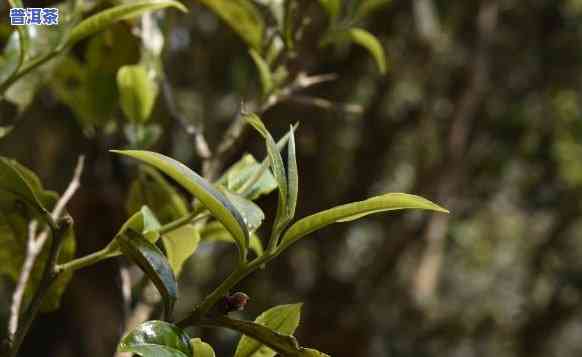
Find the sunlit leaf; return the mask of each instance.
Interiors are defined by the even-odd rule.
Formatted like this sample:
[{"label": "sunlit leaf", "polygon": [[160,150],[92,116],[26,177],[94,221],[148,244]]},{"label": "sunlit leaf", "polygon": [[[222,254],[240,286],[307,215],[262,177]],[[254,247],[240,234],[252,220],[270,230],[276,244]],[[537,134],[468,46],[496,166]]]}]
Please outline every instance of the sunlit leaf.
[{"label": "sunlit leaf", "polygon": [[216,182],[223,185],[231,191],[239,193],[245,197],[252,200],[269,193],[277,188],[277,182],[269,170],[267,165],[259,164],[253,156],[249,154],[245,154],[239,161],[229,168],[221,178]]},{"label": "sunlit leaf", "polygon": [[270,163],[273,173],[278,185],[279,197],[277,212],[274,225],[276,233],[280,232],[286,225],[290,221],[289,212],[287,208],[288,190],[288,184],[285,169],[282,158],[276,143],[258,116],[254,114],[248,114],[245,118],[265,139]]},{"label": "sunlit leaf", "polygon": [[196,357],[216,357],[214,351],[210,345],[204,342],[199,338],[193,338],[195,339],[191,339],[191,343],[193,351],[193,356]]},{"label": "sunlit leaf", "polygon": [[419,196],[401,193],[389,193],[362,201],[346,204],[322,211],[301,219],[295,223],[285,232],[281,241],[282,246],[281,249],[284,249],[296,241],[309,234],[333,223],[351,221],[365,216],[371,214],[389,211],[408,209],[430,210],[439,212],[448,213],[447,210],[428,200]]},{"label": "sunlit leaf", "polygon": [[163,254],[155,245],[151,243],[140,234],[128,228],[121,236],[116,237],[122,252],[126,256],[143,270],[146,275],[154,284],[162,296],[164,303],[166,319],[170,317],[172,313],[174,304],[177,298],[177,283],[171,267]]},{"label": "sunlit leaf", "polygon": [[158,87],[155,81],[148,73],[147,69],[141,65],[128,65],[120,68],[117,74],[117,83],[120,96],[120,105],[127,119],[132,122],[137,123],[145,123],[149,119],[157,97]]},{"label": "sunlit leaf", "polygon": [[249,232],[246,227],[243,217],[228,199],[210,183],[181,163],[173,159],[158,153],[146,151],[133,150],[119,151],[113,150],[117,153],[138,159],[151,165],[174,179],[194,196],[223,224],[236,240],[241,259],[245,257],[248,246]]},{"label": "sunlit leaf", "polygon": [[131,18],[136,17],[146,12],[162,9],[168,7],[173,7],[187,13],[187,9],[180,2],[172,0],[140,0],[133,2],[119,5],[98,13],[84,20],[75,27],[71,32],[67,42],[67,46],[71,46],[83,39],[108,27],[112,24],[119,21]]},{"label": "sunlit leaf", "polygon": [[133,330],[123,337],[118,346],[117,352],[132,352],[144,357],[192,357],[193,354],[189,336],[177,326],[163,321],[147,321],[138,326]]},{"label": "sunlit leaf", "polygon": [[287,209],[289,218],[293,218],[295,214],[297,204],[299,187],[298,168],[296,156],[296,150],[295,143],[294,130],[292,126],[289,132],[288,154],[287,167],[288,195],[288,204]]},{"label": "sunlit leaf", "polygon": [[254,231],[259,228],[263,221],[265,217],[264,213],[259,206],[252,201],[241,196],[235,193],[224,190],[225,195],[241,214],[246,225],[249,231]]},{"label": "sunlit leaf", "polygon": [[215,13],[233,29],[251,48],[260,53],[263,41],[263,37],[265,30],[265,26],[264,21],[260,13],[250,1],[246,0],[197,0],[201,3],[208,7]]},{"label": "sunlit leaf", "polygon": [[262,88],[263,96],[269,94],[273,88],[273,81],[271,71],[268,64],[255,50],[251,49],[249,52],[257,68]]},{"label": "sunlit leaf", "polygon": [[198,246],[200,239],[199,229],[192,225],[186,225],[167,233],[162,236],[162,241],[167,258],[170,265],[176,276],[180,274],[183,264],[190,256],[194,254]]},{"label": "sunlit leaf", "polygon": [[[254,322],[268,328],[273,331],[283,335],[292,335],[297,327],[300,320],[301,304],[284,305],[277,306],[262,313]],[[275,356],[276,352],[262,343],[244,334],[240,340],[235,353],[235,357],[271,357]]]}]

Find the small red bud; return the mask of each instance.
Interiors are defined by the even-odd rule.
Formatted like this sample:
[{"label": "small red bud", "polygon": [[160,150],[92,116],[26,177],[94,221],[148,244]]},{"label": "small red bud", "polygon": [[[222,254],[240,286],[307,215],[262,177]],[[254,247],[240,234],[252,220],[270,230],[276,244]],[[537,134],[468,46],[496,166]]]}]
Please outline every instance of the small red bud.
[{"label": "small red bud", "polygon": [[237,292],[233,294],[225,297],[225,301],[227,306],[227,310],[230,312],[231,311],[240,311],[244,310],[245,307],[250,298],[249,297],[248,295],[242,292]]}]

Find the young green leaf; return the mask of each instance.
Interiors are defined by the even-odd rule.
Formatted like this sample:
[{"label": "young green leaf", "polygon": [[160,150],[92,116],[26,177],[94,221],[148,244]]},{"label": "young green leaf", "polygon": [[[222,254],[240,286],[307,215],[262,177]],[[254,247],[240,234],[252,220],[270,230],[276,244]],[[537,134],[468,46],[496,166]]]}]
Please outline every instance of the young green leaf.
[{"label": "young green leaf", "polygon": [[389,193],[362,201],[341,205],[303,218],[296,222],[285,232],[283,236],[280,250],[286,249],[290,245],[303,237],[328,225],[339,222],[345,222],[357,219],[370,214],[396,210],[411,209],[431,210],[439,212],[448,213],[447,210],[428,200],[419,196],[401,193]]},{"label": "young green leaf", "polygon": [[216,357],[214,351],[211,346],[207,343],[203,342],[200,338],[195,338],[190,341],[192,346],[193,352],[193,356],[196,357]]},{"label": "young green leaf", "polygon": [[274,236],[281,232],[290,220],[287,201],[288,197],[288,186],[286,174],[282,158],[276,143],[258,116],[254,114],[248,114],[245,118],[249,124],[253,126],[265,139],[271,167],[275,178],[278,184],[279,198],[277,211],[274,226]]},{"label": "young green leaf", "polygon": [[198,246],[200,239],[199,229],[192,225],[186,225],[162,235],[162,241],[168,261],[172,269],[176,276],[180,274],[184,262],[193,254],[194,254]]},{"label": "young green leaf", "polygon": [[252,201],[245,198],[235,193],[224,190],[223,192],[225,195],[241,214],[249,232],[254,231],[259,228],[263,221],[265,217],[264,213],[259,206]]},{"label": "young green leaf", "polygon": [[[279,305],[262,313],[254,322],[282,335],[292,335],[299,324],[301,308],[302,304]],[[235,357],[272,357],[277,353],[272,349],[260,342],[244,334],[240,340],[235,353]]]},{"label": "young green leaf", "polygon": [[129,352],[136,353],[144,357],[185,357],[198,356],[193,354],[193,350],[189,340],[189,336],[177,326],[163,321],[154,321],[156,320],[143,323],[123,337],[118,346],[117,352]]},{"label": "young green leaf", "polygon": [[158,153],[148,151],[132,150],[121,151],[115,150],[111,150],[113,152],[135,158],[151,165],[174,179],[200,201],[217,219],[221,221],[226,228],[233,236],[236,240],[239,251],[239,257],[246,260],[246,252],[248,247],[249,233],[243,218],[241,214],[226,197],[211,184],[193,171],[181,163],[173,159]]},{"label": "young green leaf", "polygon": [[[200,234],[202,239],[209,241],[219,241],[233,243],[237,243],[232,236],[224,227],[219,221],[211,221],[205,225]],[[257,256],[261,256],[264,251],[262,243],[259,237],[255,233],[251,233],[249,244],[249,249],[253,251]]]},{"label": "young green leaf", "polygon": [[335,22],[340,13],[342,2],[341,0],[319,0],[319,2],[329,15],[332,22]]},{"label": "young green leaf", "polygon": [[186,7],[178,1],[170,0],[138,0],[138,1],[122,4],[100,12],[84,20],[75,27],[71,32],[66,45],[68,47],[72,46],[81,40],[108,27],[112,24],[119,21],[131,18],[136,17],[146,12],[153,11],[169,7],[173,7],[187,13]]},{"label": "young green leaf", "polygon": [[249,50],[250,55],[254,62],[258,71],[263,93],[265,96],[269,94],[273,88],[273,83],[272,74],[268,64],[254,49]]},{"label": "young green leaf", "polygon": [[260,53],[263,41],[263,37],[265,30],[265,23],[260,13],[251,1],[245,0],[197,0],[209,8],[233,29],[251,48]]},{"label": "young green leaf", "polygon": [[296,150],[295,143],[294,130],[291,126],[289,133],[288,155],[287,170],[288,192],[288,208],[287,206],[288,216],[292,219],[295,214],[298,197],[299,182],[298,173],[298,168],[296,156]]},{"label": "young green leaf", "polygon": [[348,35],[351,41],[367,49],[374,59],[381,74],[385,74],[387,72],[387,68],[386,57],[382,46],[379,40],[373,35],[367,31],[359,28],[352,28],[348,31]]},{"label": "young green leaf", "polygon": [[117,74],[117,83],[119,91],[121,107],[127,119],[134,123],[145,123],[149,119],[156,100],[158,89],[156,82],[150,76],[146,68],[141,65],[128,65],[120,68]]},{"label": "young green leaf", "polygon": [[277,183],[268,168],[268,158],[264,164],[259,164],[253,156],[249,154],[245,154],[240,160],[229,168],[217,182],[233,192],[239,193],[244,197],[248,199],[253,200],[272,191],[277,188]]},{"label": "young green leaf", "polygon": [[167,320],[172,314],[174,304],[177,298],[177,283],[171,267],[161,251],[155,245],[151,243],[140,234],[128,228],[126,232],[117,238],[121,250],[127,257],[141,268],[147,276],[154,284],[162,296],[164,302],[165,314]]},{"label": "young green leaf", "polygon": [[[304,357],[303,353],[304,349],[299,346],[296,339],[292,336],[279,333],[261,324],[254,322],[231,319],[225,316],[219,316],[211,319],[201,320],[201,326],[209,326],[224,327],[238,331],[247,336],[252,337],[253,340],[258,341],[263,345],[268,346],[269,350],[260,350],[266,352],[269,356],[273,355],[268,351],[273,350],[277,352],[282,356],[291,357]],[[240,356],[237,348],[236,357]],[[246,354],[246,350],[241,352]]]}]

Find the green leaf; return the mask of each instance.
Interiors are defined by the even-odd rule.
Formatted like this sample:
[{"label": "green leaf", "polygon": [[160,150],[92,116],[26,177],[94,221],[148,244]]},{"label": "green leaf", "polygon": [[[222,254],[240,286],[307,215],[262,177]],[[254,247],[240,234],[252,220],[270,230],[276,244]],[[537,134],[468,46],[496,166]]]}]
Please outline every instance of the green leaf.
[{"label": "green leaf", "polygon": [[84,20],[75,27],[71,32],[67,42],[67,46],[72,46],[81,40],[94,34],[108,27],[112,24],[119,21],[131,18],[136,17],[146,12],[153,11],[169,7],[173,7],[187,13],[187,9],[180,2],[172,0],[141,0],[116,6],[98,13]]},{"label": "green leaf", "polygon": [[253,200],[272,191],[277,188],[277,183],[268,168],[268,160],[266,160],[265,165],[259,164],[253,156],[249,154],[245,154],[241,159],[229,168],[217,182],[225,186],[228,190],[242,194],[246,198]]},{"label": "green leaf", "polygon": [[318,0],[321,5],[326,11],[330,17],[332,21],[335,21],[339,15],[341,9],[342,1],[340,0]]},{"label": "green leaf", "polygon": [[246,225],[242,216],[229,200],[210,183],[181,163],[173,159],[158,153],[148,151],[130,150],[123,151],[111,150],[113,152],[135,158],[151,165],[174,179],[200,201],[227,229],[235,238],[239,249],[239,257],[246,260],[246,252],[248,247],[249,235]]},{"label": "green leaf", "polygon": [[235,193],[224,190],[225,195],[241,214],[249,232],[254,231],[259,228],[263,221],[265,216],[261,208],[252,201],[245,198]]},{"label": "green leaf", "polygon": [[176,276],[180,274],[183,264],[190,256],[194,254],[198,246],[200,239],[200,234],[199,229],[192,225],[186,225],[163,235],[162,241],[168,261],[172,269]]},{"label": "green leaf", "polygon": [[288,216],[292,219],[295,214],[298,197],[299,182],[298,173],[298,168],[296,156],[296,150],[295,143],[294,130],[291,126],[289,133],[288,156],[287,170],[288,192]]},{"label": "green leaf", "polygon": [[177,326],[163,321],[148,321],[138,326],[133,330],[123,337],[118,346],[117,352],[131,352],[136,353],[144,357],[189,357],[193,356],[193,351],[187,334]]},{"label": "green leaf", "polygon": [[255,50],[251,49],[249,52],[257,68],[262,88],[263,95],[268,95],[272,91],[273,87],[273,83],[272,74],[268,64]]},{"label": "green leaf", "polygon": [[265,23],[260,13],[254,5],[249,0],[197,0],[201,3],[208,7],[233,29],[251,48],[260,53],[263,41],[263,37],[265,30]]},{"label": "green leaf", "polygon": [[291,218],[288,215],[289,212],[287,208],[288,190],[288,186],[286,174],[282,158],[276,143],[258,116],[254,114],[248,114],[245,118],[249,124],[253,126],[266,140],[267,149],[271,167],[275,178],[278,184],[279,198],[277,212],[274,225],[275,229],[274,228],[275,235],[282,231]]},{"label": "green leaf", "polygon": [[122,110],[129,121],[136,123],[143,123],[147,122],[150,116],[156,100],[158,89],[157,85],[144,66],[140,65],[128,65],[120,68],[117,74],[117,83],[120,95],[120,102]]},{"label": "green leaf", "polygon": [[446,213],[449,213],[449,211],[426,199],[419,196],[401,193],[389,193],[361,201],[342,205],[323,211],[317,213],[301,219],[295,223],[285,232],[281,241],[281,251],[296,241],[309,234],[331,224],[338,222],[345,222],[357,219],[370,214],[396,210],[413,209],[429,210]]},{"label": "green leaf", "polygon": [[[0,193],[5,194],[9,194],[16,197],[25,202],[42,214],[46,221],[51,223],[50,213],[45,206],[41,199],[40,182],[36,176],[15,161],[6,158],[0,157]],[[4,199],[2,196],[0,200]]]},{"label": "green leaf", "polygon": [[[209,241],[219,241],[232,243],[236,244],[236,242],[232,236],[224,227],[219,221],[211,221],[205,225],[200,234],[202,239]],[[251,233],[249,244],[249,248],[258,256],[262,255],[264,251],[262,243],[259,237],[255,233]]]},{"label": "green leaf", "polygon": [[214,351],[210,345],[204,342],[199,338],[195,338],[190,341],[192,346],[193,352],[193,356],[196,357],[216,357]]},{"label": "green leaf", "polygon": [[139,266],[154,284],[162,296],[164,302],[165,314],[167,320],[172,314],[174,304],[177,298],[177,283],[171,267],[161,251],[155,245],[151,243],[140,234],[128,228],[126,232],[117,238],[121,251],[131,260]]},{"label": "green leaf", "polygon": [[373,35],[365,30],[358,28],[352,28],[348,31],[348,35],[351,41],[367,49],[374,59],[381,74],[385,74],[387,72],[387,68],[386,57],[382,46],[378,39]]},{"label": "green leaf", "polygon": [[[282,335],[292,335],[299,324],[301,308],[302,304],[279,305],[262,313],[254,322]],[[277,353],[272,349],[266,346],[260,342],[244,334],[238,344],[234,357],[272,357]]]},{"label": "green leaf", "polygon": [[357,8],[355,17],[356,21],[364,18],[368,16],[374,12],[381,9],[391,3],[391,0],[360,0],[358,8]]},{"label": "green leaf", "polygon": [[[225,316],[219,316],[212,319],[202,321],[202,325],[224,327],[238,331],[247,336],[251,336],[253,340],[258,341],[271,349],[262,349],[268,356],[272,356],[271,350],[277,351],[281,356],[292,357],[303,357],[303,350],[299,345],[293,336],[279,333],[259,323],[232,319]],[[237,347],[236,357],[244,356],[240,353],[253,353],[253,351],[246,349],[240,352]]]}]

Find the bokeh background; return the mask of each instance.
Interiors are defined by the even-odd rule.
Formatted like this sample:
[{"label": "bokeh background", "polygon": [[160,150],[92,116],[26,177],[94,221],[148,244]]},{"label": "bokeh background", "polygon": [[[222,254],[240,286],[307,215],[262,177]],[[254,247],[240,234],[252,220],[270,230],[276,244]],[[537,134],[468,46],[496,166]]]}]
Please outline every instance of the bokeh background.
[{"label": "bokeh background", "polygon": [[[304,3],[302,17],[311,20],[294,64],[308,73],[337,73],[338,80],[311,88],[301,94],[327,99],[332,107],[299,100],[280,103],[262,116],[275,137],[281,136],[291,123],[301,122],[297,134],[300,174],[299,216],[382,192],[399,191],[422,195],[451,209],[452,215],[412,213],[373,216],[354,223],[331,226],[305,240],[239,285],[252,299],[241,317],[252,319],[266,308],[283,303],[304,302],[302,321],[297,336],[301,343],[339,357],[495,356],[500,357],[571,356],[582,354],[582,244],[580,240],[582,189],[582,0],[476,0],[472,1],[396,0],[367,20],[365,27],[380,38],[389,58],[389,74],[380,77],[371,57],[360,47],[320,48],[316,40],[325,25],[326,17],[316,1]],[[98,40],[77,46],[69,56],[85,66],[89,80],[75,84],[73,99],[58,93],[59,84],[67,84],[66,65],[56,70],[23,111],[9,101],[0,102],[0,125],[16,125],[12,133],[0,140],[0,154],[15,158],[38,173],[47,187],[63,192],[79,154],[88,156],[82,186],[68,208],[76,222],[78,255],[90,253],[106,245],[126,218],[125,198],[136,169],[106,151],[128,145],[119,125],[123,120],[119,108],[108,104],[116,101],[115,72],[121,64],[136,63],[139,45],[124,22],[97,36]],[[260,89],[255,69],[242,41],[208,10],[189,0],[189,14],[169,13],[164,66],[183,115],[203,127],[212,148],[238,113],[240,101],[252,101]],[[128,312],[122,296],[120,269],[129,265],[119,258],[76,273],[59,310],[38,318],[20,356],[112,356]],[[231,270],[235,249],[230,245],[203,244],[186,265],[180,281],[181,296],[177,316],[184,314]],[[201,171],[192,139],[169,115],[164,101],[159,98],[153,118],[165,131],[153,148],[175,157]],[[205,329],[193,331],[213,343],[219,356],[231,356],[238,336],[226,331]],[[3,336],[14,282],[4,278],[0,286],[0,330]],[[246,135],[230,163],[247,150],[262,158],[262,140],[256,135]],[[9,29],[6,3],[1,3],[0,36],[4,42]],[[276,209],[276,194],[258,201],[268,215]],[[88,101],[84,109],[70,103]],[[25,100],[28,93],[24,87],[18,95]]]}]

